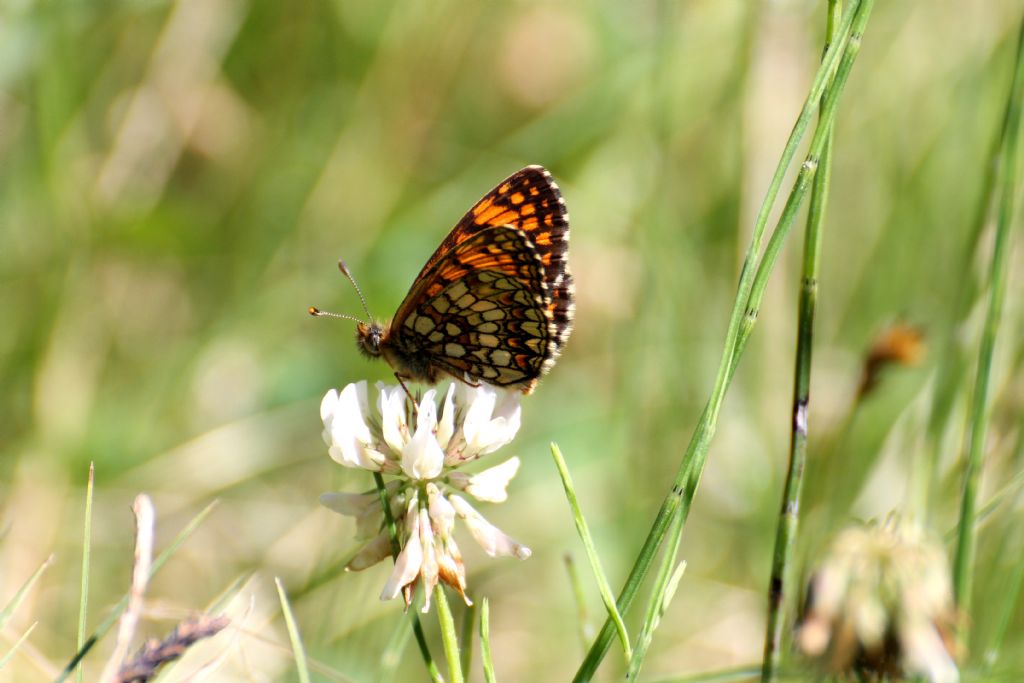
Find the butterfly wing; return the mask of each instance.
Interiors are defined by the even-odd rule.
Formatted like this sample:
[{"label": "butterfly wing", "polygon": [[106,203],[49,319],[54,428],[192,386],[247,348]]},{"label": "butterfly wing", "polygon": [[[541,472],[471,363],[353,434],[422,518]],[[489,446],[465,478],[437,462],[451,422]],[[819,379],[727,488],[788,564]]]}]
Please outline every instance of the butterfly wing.
[{"label": "butterfly wing", "polygon": [[424,266],[418,279],[426,277],[441,259],[445,258],[459,245],[483,231],[502,226],[509,226],[521,230],[532,245],[543,267],[544,302],[555,328],[552,364],[567,340],[572,326],[574,311],[574,286],[568,263],[569,227],[568,214],[559,188],[548,171],[540,166],[528,166],[501,182],[474,205],[463,217]]},{"label": "butterfly wing", "polygon": [[479,230],[434,259],[430,269],[420,275],[391,323],[391,341],[405,356],[414,356],[460,379],[465,377],[499,386],[516,386],[529,393],[542,373],[550,367],[558,353],[558,334],[546,295],[545,272],[541,256],[524,230],[511,226],[498,226]]}]

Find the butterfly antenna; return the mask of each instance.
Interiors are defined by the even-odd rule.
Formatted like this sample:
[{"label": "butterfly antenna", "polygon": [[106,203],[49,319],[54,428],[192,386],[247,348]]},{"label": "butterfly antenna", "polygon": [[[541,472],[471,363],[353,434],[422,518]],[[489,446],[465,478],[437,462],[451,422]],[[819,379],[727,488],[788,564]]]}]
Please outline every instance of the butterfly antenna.
[{"label": "butterfly antenna", "polygon": [[354,316],[349,315],[323,311],[315,307],[312,306],[308,308],[309,314],[315,317],[326,317],[342,319],[353,321],[358,323],[365,324],[364,321]]},{"label": "butterfly antenna", "polygon": [[338,263],[338,267],[341,273],[351,282],[359,297],[365,313],[368,319],[372,321],[372,316],[369,311],[365,298],[359,286],[343,260],[339,259]]}]

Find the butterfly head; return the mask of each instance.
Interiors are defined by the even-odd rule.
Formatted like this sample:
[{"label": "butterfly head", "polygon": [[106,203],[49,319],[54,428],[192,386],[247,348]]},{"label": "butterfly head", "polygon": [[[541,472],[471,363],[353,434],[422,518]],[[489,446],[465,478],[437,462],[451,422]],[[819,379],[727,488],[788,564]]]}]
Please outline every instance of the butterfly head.
[{"label": "butterfly head", "polygon": [[367,323],[357,322],[356,333],[357,347],[362,354],[370,358],[379,357],[382,353],[382,347],[386,334],[386,326],[381,323],[374,321]]}]

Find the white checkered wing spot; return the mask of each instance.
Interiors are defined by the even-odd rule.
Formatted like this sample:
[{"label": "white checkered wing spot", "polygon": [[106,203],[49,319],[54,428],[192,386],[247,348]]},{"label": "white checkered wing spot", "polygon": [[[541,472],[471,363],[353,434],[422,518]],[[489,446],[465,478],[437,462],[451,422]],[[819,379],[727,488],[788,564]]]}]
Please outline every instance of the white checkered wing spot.
[{"label": "white checkered wing spot", "polygon": [[431,268],[417,279],[391,324],[392,342],[405,354],[457,377],[504,387],[517,387],[529,392],[552,363],[558,351],[558,337],[547,293],[542,258],[524,230],[511,226],[497,226],[482,230],[454,246],[434,262]]}]

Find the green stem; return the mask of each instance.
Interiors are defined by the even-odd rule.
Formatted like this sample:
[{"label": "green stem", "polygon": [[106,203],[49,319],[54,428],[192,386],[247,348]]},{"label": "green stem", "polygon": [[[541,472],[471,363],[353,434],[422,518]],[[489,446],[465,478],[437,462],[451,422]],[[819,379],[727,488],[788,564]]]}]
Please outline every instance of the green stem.
[{"label": "green stem", "polygon": [[975,530],[976,500],[989,417],[988,400],[992,361],[1006,287],[1010,229],[1013,215],[1020,131],[1021,101],[1024,94],[1024,20],[1022,20],[1012,87],[1008,98],[997,162],[1001,167],[995,240],[989,277],[989,301],[981,342],[971,410],[969,444],[965,470],[958,542],[954,564],[954,591],[959,609],[967,617],[961,637],[966,644],[970,618],[971,592],[976,539]]},{"label": "green stem", "polygon": [[[798,528],[800,500],[806,461],[811,367],[821,245],[821,234],[827,202],[830,174],[830,160],[833,134],[831,125],[827,134],[818,172],[814,178],[810,200],[804,248],[797,329],[797,344],[794,377],[789,463],[775,541],[773,560],[768,592],[768,610],[761,680],[766,683],[774,679],[782,657],[785,596],[791,586],[790,578],[794,543]],[[841,15],[841,0],[829,0],[827,13],[826,48],[835,37],[836,24]]]},{"label": "green stem", "polygon": [[442,584],[437,584],[434,590],[434,595],[442,642],[452,683],[463,683],[464,679],[462,671],[458,640],[453,617]]},{"label": "green stem", "polygon": [[[753,268],[768,214],[779,190],[774,177],[758,218],[743,267],[720,365],[712,393],[685,453],[675,481],[659,510],[658,514],[620,594],[617,606],[622,614],[630,607],[655,557],[672,519],[677,513],[686,520],[710,442],[714,434],[722,401],[754,321],[740,328],[753,296],[754,274]],[[873,0],[854,1],[844,16],[838,32],[839,38],[829,48],[812,85],[811,91],[784,152],[775,176],[784,174],[823,92],[825,84],[841,55],[851,52],[856,55]],[[604,656],[614,635],[614,625],[608,619],[574,677],[577,683],[590,680]],[[829,125],[834,114],[836,98],[843,88],[852,60],[844,60],[848,66],[841,78],[841,67],[835,70],[835,86],[828,99],[832,104],[829,112],[822,113],[819,129]],[[805,163],[800,174],[813,173],[813,165]],[[675,557],[666,556],[663,561],[675,564]],[[774,258],[768,261],[768,271],[774,264]],[[781,222],[775,233],[783,229]]]},{"label": "green stem", "polygon": [[[381,502],[386,526],[389,532],[393,559],[397,560],[401,550],[396,524],[392,514],[383,477],[379,472],[374,472],[373,476]],[[432,681],[436,683],[442,683],[443,679],[438,668],[431,655],[422,626],[415,610],[408,610],[409,617],[420,652]]]}]

